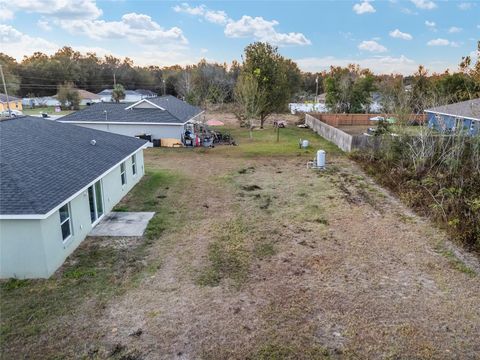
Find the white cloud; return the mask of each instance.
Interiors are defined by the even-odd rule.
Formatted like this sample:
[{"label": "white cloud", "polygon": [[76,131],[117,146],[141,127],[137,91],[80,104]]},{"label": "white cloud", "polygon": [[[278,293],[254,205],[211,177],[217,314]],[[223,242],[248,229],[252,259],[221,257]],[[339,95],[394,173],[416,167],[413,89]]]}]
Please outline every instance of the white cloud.
[{"label": "white cloud", "polygon": [[407,33],[402,32],[398,29],[395,29],[395,30],[389,32],[389,35],[394,38],[397,38],[405,40],[411,40],[413,39],[412,35],[411,35]]},{"label": "white cloud", "polygon": [[362,41],[358,46],[359,49],[362,50],[366,51],[379,53],[388,51],[387,50],[387,48],[377,42],[373,40],[370,40],[366,41]]},{"label": "white cloud", "polygon": [[411,0],[412,3],[418,8],[426,10],[431,10],[436,8],[437,6],[433,1],[429,0]]},{"label": "white cloud", "polygon": [[85,35],[93,39],[99,40],[106,39],[126,39],[132,42],[150,45],[155,45],[159,42],[171,44],[187,44],[188,42],[181,29],[177,27],[173,27],[169,29],[164,29],[149,16],[144,14],[130,13],[122,15],[121,21],[89,20],[59,20],[59,25],[66,30],[72,33]]},{"label": "white cloud", "polygon": [[440,38],[436,38],[438,39],[433,39],[427,42],[427,45],[430,46],[445,46],[458,47],[458,44],[455,42],[450,41],[446,39]]},{"label": "white cloud", "polygon": [[370,4],[369,0],[366,0],[360,3],[354,4],[353,9],[353,11],[359,15],[367,13],[375,13],[376,11],[376,9]]},{"label": "white cloud", "polygon": [[350,64],[358,64],[363,68],[368,68],[375,73],[380,74],[400,73],[406,75],[413,74],[418,68],[418,63],[402,55],[400,57],[382,56],[378,56],[360,59],[338,58],[331,56],[319,58],[303,58],[295,60],[299,66],[304,71],[316,72],[319,71],[328,70],[332,66],[346,66]]},{"label": "white cloud", "polygon": [[52,28],[47,20],[43,19],[41,19],[37,21],[38,28],[39,26],[42,30],[49,31],[52,29]]},{"label": "white cloud", "polygon": [[41,51],[47,54],[53,54],[59,47],[58,45],[42,38],[36,37],[32,37],[19,31],[11,26],[0,24],[0,47],[3,52],[19,60],[23,58],[24,55],[30,55],[37,51]]},{"label": "white cloud", "polygon": [[428,28],[434,32],[437,32],[436,25],[436,23],[435,22],[426,20],[425,23],[425,24]]},{"label": "white cloud", "polygon": [[458,33],[462,31],[462,28],[457,27],[453,26],[449,28],[448,32],[451,33]]},{"label": "white cloud", "polygon": [[205,5],[201,5],[193,7],[187,3],[182,3],[173,7],[174,12],[185,13],[196,16],[201,16],[209,22],[222,25],[228,23],[229,19],[226,13],[222,11],[209,10]]},{"label": "white cloud", "polygon": [[36,13],[53,16],[62,19],[95,19],[102,15],[102,10],[98,8],[94,0],[44,0],[40,1],[36,0],[18,0],[7,3],[7,0],[0,0],[0,10],[4,5],[8,4],[8,9],[13,12],[21,10],[31,13]]},{"label": "white cloud", "polygon": [[224,32],[227,37],[233,38],[252,37],[258,40],[263,41],[282,46],[283,45],[310,45],[312,42],[301,33],[292,32],[288,33],[278,33],[275,28],[279,23],[275,20],[270,21],[266,20],[262,17],[252,17],[245,15],[237,21],[230,21],[226,26]]},{"label": "white cloud", "polygon": [[174,12],[184,13],[203,18],[207,21],[220,25],[225,25],[224,33],[227,37],[234,38],[252,37],[257,40],[269,42],[273,44],[281,46],[290,45],[310,45],[311,41],[303,34],[294,32],[286,33],[277,32],[275,28],[279,23],[275,20],[268,21],[262,17],[253,17],[246,15],[242,16],[239,20],[230,19],[226,12],[221,10],[211,10],[204,5],[190,6],[187,2],[173,7]]},{"label": "white cloud", "polygon": [[458,8],[461,10],[468,10],[472,8],[474,4],[466,2],[461,2],[463,3],[458,4]]},{"label": "white cloud", "polygon": [[4,21],[13,19],[14,15],[13,11],[11,10],[6,1],[4,1],[0,0],[0,21]]},{"label": "white cloud", "polygon": [[223,11],[217,11],[209,10],[205,12],[205,19],[210,22],[213,23],[222,25],[227,23],[229,19],[228,18],[227,14]]}]

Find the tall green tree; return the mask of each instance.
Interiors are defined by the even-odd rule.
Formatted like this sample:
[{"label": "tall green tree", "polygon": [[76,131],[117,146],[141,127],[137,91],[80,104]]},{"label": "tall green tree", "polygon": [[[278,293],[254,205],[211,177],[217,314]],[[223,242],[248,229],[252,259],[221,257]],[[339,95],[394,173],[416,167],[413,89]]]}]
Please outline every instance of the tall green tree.
[{"label": "tall green tree", "polygon": [[338,67],[332,67],[324,82],[326,94],[326,104],[330,111],[337,113],[360,113],[367,112],[372,101],[371,94],[376,89],[375,84],[375,78],[371,72],[367,69],[362,69],[357,65],[350,65],[346,68]]},{"label": "tall green tree", "polygon": [[257,77],[246,72],[239,77],[234,91],[235,103],[234,113],[239,120],[241,124],[248,126],[250,134],[250,138],[252,138],[253,121],[261,116],[262,113],[267,105],[267,95],[265,90],[261,90]]},{"label": "tall green tree", "polygon": [[72,83],[67,82],[64,84],[59,86],[58,91],[56,97],[60,101],[62,108],[68,107],[75,110],[79,110],[80,100],[81,102],[80,96],[78,90],[74,88]]},{"label": "tall green tree", "polygon": [[244,59],[242,69],[242,74],[249,74],[255,76],[257,80],[259,91],[265,93],[266,99],[266,103],[260,114],[260,125],[262,129],[267,117],[273,113],[284,111],[287,107],[288,102],[296,91],[300,83],[300,71],[295,63],[282,57],[278,52],[278,48],[267,43],[257,42],[246,46],[244,54]]},{"label": "tall green tree", "polygon": [[125,99],[125,90],[124,86],[120,84],[116,84],[113,89],[112,94],[112,101],[118,103],[122,100]]}]

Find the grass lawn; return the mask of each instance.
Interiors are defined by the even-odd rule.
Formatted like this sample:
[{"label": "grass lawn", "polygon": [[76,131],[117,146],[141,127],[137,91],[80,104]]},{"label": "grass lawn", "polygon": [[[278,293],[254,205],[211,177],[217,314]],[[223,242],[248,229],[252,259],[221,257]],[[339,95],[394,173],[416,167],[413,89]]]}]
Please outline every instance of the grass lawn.
[{"label": "grass lawn", "polygon": [[[452,251],[441,251],[446,240],[443,233],[409,211],[370,179],[335,146],[309,130],[292,127],[280,130],[280,142],[273,127],[255,130],[250,140],[248,130],[231,127],[219,128],[230,132],[239,146],[191,149],[152,148],[145,150],[145,177],[116,207],[114,211],[156,211],[144,236],[137,238],[87,238],[52,278],[46,280],[0,281],[1,301],[0,334],[2,358],[95,359],[251,359],[404,358],[409,359],[478,358],[480,285],[476,272]],[[327,151],[327,169],[323,171],[306,170],[306,161],[314,158],[317,148]],[[298,149],[299,139],[309,139],[310,149]]]},{"label": "grass lawn", "polygon": [[[147,264],[144,260],[153,239],[159,237],[166,228],[173,228],[181,223],[181,219],[171,209],[174,200],[168,196],[177,191],[184,183],[183,179],[173,172],[156,170],[147,172],[141,181],[113,211],[153,211],[157,212],[148,225],[144,239],[100,238],[89,238],[70,256],[62,267],[50,279],[28,280],[9,280],[0,282],[1,299],[0,344],[28,341],[33,338],[40,338],[54,329],[66,335],[72,326],[81,326],[81,320],[74,324],[64,321],[65,318],[95,318],[109,300],[136,286],[142,278],[159,264],[153,260]],[[43,342],[44,355],[48,357],[50,344]],[[74,356],[66,352],[64,356]]]},{"label": "grass lawn", "polygon": [[[263,129],[255,129],[252,133],[252,140],[248,131],[242,128],[224,127],[218,127],[217,129],[222,132],[227,132],[231,134],[236,142],[239,146],[229,147],[221,146],[218,151],[226,154],[235,155],[248,158],[253,158],[258,156],[279,157],[291,156],[314,157],[317,149],[322,149],[331,154],[340,154],[343,152],[335,145],[308,129],[299,128],[292,126],[285,128],[280,128],[279,141],[277,141],[277,129],[270,127]],[[308,149],[301,149],[299,146],[300,139],[304,140],[308,140],[310,145]]]},{"label": "grass lawn", "polygon": [[[62,110],[59,112],[55,112],[55,107],[37,107],[32,109],[26,108],[22,109],[23,114],[28,115],[38,115],[42,113],[46,113],[50,115],[66,115],[76,111],[77,110]],[[85,106],[80,106],[80,110],[81,109],[85,108]]]}]

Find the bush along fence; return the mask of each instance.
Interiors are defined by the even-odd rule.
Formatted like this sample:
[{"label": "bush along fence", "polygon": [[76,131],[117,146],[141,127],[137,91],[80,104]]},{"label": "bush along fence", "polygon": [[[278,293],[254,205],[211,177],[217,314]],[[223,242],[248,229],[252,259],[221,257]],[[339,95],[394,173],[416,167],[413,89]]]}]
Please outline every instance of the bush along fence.
[{"label": "bush along fence", "polygon": [[369,174],[398,195],[402,201],[422,214],[429,216],[448,231],[452,236],[469,248],[480,253],[480,136],[467,136],[461,133],[449,136],[439,136],[426,127],[416,136],[406,136],[388,137],[389,141],[383,141],[378,149],[368,148],[354,153],[353,158],[359,162]]}]

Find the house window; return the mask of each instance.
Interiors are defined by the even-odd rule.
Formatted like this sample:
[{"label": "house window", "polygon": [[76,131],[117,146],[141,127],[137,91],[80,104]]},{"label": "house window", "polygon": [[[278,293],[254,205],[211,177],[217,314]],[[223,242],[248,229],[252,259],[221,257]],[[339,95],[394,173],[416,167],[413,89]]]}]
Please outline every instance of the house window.
[{"label": "house window", "polygon": [[121,180],[122,185],[125,185],[126,183],[126,171],[125,162],[124,162],[120,164]]},{"label": "house window", "polygon": [[136,175],[137,173],[136,155],[137,154],[135,154],[131,156],[132,164],[132,171],[133,175]]},{"label": "house window", "polygon": [[72,227],[70,213],[70,205],[67,203],[59,209],[60,222],[61,226],[62,236],[64,243],[72,234]]},{"label": "house window", "polygon": [[103,214],[103,199],[102,192],[101,179],[93,185],[88,188],[88,193],[90,212],[91,222],[93,223],[97,221]]}]

